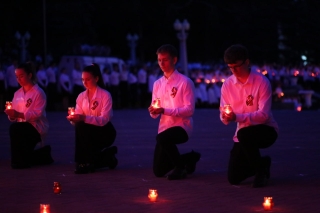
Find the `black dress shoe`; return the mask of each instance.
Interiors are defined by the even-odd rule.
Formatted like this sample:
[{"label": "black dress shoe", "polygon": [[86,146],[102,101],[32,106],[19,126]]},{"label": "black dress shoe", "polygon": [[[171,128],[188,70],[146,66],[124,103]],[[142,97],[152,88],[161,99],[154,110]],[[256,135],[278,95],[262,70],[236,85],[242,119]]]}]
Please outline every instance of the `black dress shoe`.
[{"label": "black dress shoe", "polygon": [[74,172],[76,174],[84,174],[91,173],[95,172],[95,168],[93,164],[89,164],[87,163],[85,164],[77,164],[76,168]]},{"label": "black dress shoe", "polygon": [[191,174],[195,171],[196,167],[196,163],[200,160],[201,154],[192,150],[191,154],[190,152],[191,156],[190,163],[186,164],[186,170],[187,174]]},{"label": "black dress shoe", "polygon": [[172,172],[172,173],[167,176],[167,179],[170,180],[178,180],[186,178],[187,172],[185,168],[180,168],[176,167]]}]

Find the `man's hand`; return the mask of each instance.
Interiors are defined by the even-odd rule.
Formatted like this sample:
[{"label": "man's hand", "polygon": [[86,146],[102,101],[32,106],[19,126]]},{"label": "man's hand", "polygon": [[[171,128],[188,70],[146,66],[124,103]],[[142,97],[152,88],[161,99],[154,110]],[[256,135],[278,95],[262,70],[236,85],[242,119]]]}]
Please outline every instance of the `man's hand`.
[{"label": "man's hand", "polygon": [[164,108],[159,107],[161,108],[155,108],[152,106],[151,105],[148,109],[150,113],[151,114],[155,115],[156,114],[160,114],[164,113]]},{"label": "man's hand", "polygon": [[222,115],[222,119],[227,121],[230,122],[235,121],[236,120],[236,116],[234,112],[226,113],[223,111],[221,111]]},{"label": "man's hand", "polygon": [[73,115],[70,115],[66,117],[69,121],[76,122],[84,121],[85,119],[85,115],[77,114]]},{"label": "man's hand", "polygon": [[22,114],[13,109],[6,109],[4,112],[9,116],[11,120],[17,119],[17,118],[21,117],[20,114]]}]

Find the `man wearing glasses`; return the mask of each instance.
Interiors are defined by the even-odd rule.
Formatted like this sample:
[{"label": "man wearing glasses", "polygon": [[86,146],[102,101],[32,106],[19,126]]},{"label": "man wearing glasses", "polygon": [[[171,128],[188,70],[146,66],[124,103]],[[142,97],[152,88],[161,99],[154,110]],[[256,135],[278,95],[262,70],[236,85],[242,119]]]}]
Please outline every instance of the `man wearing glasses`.
[{"label": "man wearing glasses", "polygon": [[[221,89],[220,112],[220,119],[226,125],[232,122],[237,122],[237,128],[233,137],[234,145],[230,153],[228,169],[228,180],[232,185],[236,185],[249,177],[254,176],[253,188],[265,186],[270,176],[271,157],[267,156],[261,157],[260,153],[260,149],[270,147],[276,140],[278,136],[278,126],[271,113],[272,97],[272,90],[269,80],[261,74],[255,71],[251,71],[249,66],[250,62],[247,49],[243,45],[237,44],[229,47],[224,53],[224,60],[233,74],[225,81]],[[228,108],[225,107],[227,104]]]}]

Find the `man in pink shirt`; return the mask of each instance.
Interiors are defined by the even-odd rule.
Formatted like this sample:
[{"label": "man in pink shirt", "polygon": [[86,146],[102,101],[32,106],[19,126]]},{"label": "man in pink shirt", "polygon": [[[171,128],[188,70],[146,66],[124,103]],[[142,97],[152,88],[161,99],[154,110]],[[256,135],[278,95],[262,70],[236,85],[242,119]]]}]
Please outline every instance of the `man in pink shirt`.
[{"label": "man in pink shirt", "polygon": [[278,126],[271,113],[272,97],[272,91],[270,83],[266,77],[259,73],[250,69],[250,62],[247,49],[243,46],[238,44],[230,47],[224,52],[224,60],[233,74],[225,81],[221,89],[220,112],[220,119],[226,125],[232,122],[237,122],[237,129],[233,137],[234,145],[230,153],[228,172],[228,179],[231,184],[236,185],[251,176],[255,176],[253,184],[253,188],[262,187],[266,185],[270,175],[271,158],[269,156],[261,157],[260,153],[260,149],[270,147],[276,140],[278,136]]},{"label": "man in pink shirt", "polygon": [[193,121],[192,117],[195,108],[194,85],[191,79],[180,73],[174,68],[177,61],[177,49],[173,46],[168,44],[160,47],[156,52],[158,60],[158,63],[164,75],[160,79],[156,80],[153,86],[152,99],[152,104],[148,109],[152,118],[156,118],[161,115],[156,141],[157,141],[154,153],[153,170],[154,174],[158,177],[162,177],[172,170],[174,170],[166,177],[170,180],[176,180],[185,178],[187,174],[192,174],[195,170],[196,164],[200,158],[200,153],[194,152],[194,151],[181,155],[180,154],[176,144],[179,144],[187,142],[192,133],[193,125]]}]

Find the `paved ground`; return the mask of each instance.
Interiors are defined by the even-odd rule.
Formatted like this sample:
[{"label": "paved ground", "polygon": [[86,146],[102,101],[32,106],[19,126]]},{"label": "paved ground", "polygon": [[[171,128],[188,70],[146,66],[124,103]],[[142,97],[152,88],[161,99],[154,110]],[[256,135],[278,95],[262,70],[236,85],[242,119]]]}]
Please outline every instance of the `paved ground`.
[{"label": "paved ground", "polygon": [[[179,146],[182,153],[192,149],[201,152],[202,156],[199,162],[195,173],[180,181],[170,181],[164,178],[156,178],[152,173],[152,159],[156,133],[159,120],[155,120],[149,117],[147,110],[118,110],[114,112],[113,122],[118,132],[115,144],[119,150],[118,156],[119,164],[115,170],[102,169],[93,174],[81,175],[73,174],[74,164],[73,160],[74,150],[74,129],[65,118],[67,112],[48,112],[50,127],[47,143],[52,146],[52,154],[55,160],[54,165],[34,167],[26,170],[11,170],[10,165],[10,151],[8,132],[9,122],[4,114],[0,113],[0,213],[30,213],[39,212],[39,203],[48,203],[51,207],[51,213],[80,212],[88,213],[105,212],[159,212],[164,213],[179,212],[264,212],[262,205],[263,196],[272,196],[275,204],[273,212],[303,213],[314,212],[319,212],[320,206],[320,143],[320,111],[307,111],[297,112],[290,110],[280,110],[274,111],[274,115],[279,124],[281,132],[275,145],[261,153],[272,156],[271,179],[267,187],[255,189],[250,187],[253,179],[249,179],[239,186],[231,186],[227,181],[226,169],[229,151],[232,146],[232,135],[235,129],[235,125],[225,126],[218,120],[218,109],[197,109],[194,118],[195,129],[193,136],[188,143]],[[156,203],[150,203],[147,197],[149,187],[158,189],[159,198]],[[54,194],[52,188],[54,180],[62,183],[62,195]]]}]

